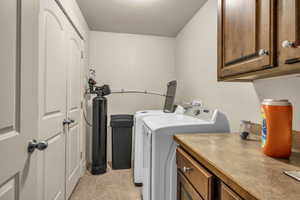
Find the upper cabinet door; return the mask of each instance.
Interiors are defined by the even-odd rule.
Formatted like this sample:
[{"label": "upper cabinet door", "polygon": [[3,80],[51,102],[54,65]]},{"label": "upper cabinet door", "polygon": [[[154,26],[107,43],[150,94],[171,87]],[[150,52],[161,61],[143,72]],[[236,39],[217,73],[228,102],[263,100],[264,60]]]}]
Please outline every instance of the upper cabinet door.
[{"label": "upper cabinet door", "polygon": [[219,0],[218,23],[218,68],[219,78],[221,79],[225,77],[261,70],[274,66],[274,33],[273,29],[274,11],[274,0]]},{"label": "upper cabinet door", "polygon": [[278,19],[278,27],[279,49],[279,64],[287,64],[291,65],[293,64],[300,63],[300,0],[282,0],[278,2],[278,14],[279,12]]}]

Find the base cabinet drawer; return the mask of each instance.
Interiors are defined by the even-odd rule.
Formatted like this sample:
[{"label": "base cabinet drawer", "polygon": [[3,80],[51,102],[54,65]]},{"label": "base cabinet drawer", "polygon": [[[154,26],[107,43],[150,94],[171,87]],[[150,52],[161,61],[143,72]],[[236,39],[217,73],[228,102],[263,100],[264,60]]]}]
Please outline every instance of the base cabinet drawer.
[{"label": "base cabinet drawer", "polygon": [[177,165],[178,171],[182,173],[182,174],[191,184],[204,200],[212,200],[213,180],[213,175],[210,173],[200,165],[182,149],[178,148],[177,151]]},{"label": "base cabinet drawer", "polygon": [[221,200],[241,200],[243,199],[239,197],[236,193],[223,183],[221,183]]},{"label": "base cabinet drawer", "polygon": [[177,178],[177,200],[203,200],[203,199],[195,189],[185,177],[180,171],[178,171]]}]

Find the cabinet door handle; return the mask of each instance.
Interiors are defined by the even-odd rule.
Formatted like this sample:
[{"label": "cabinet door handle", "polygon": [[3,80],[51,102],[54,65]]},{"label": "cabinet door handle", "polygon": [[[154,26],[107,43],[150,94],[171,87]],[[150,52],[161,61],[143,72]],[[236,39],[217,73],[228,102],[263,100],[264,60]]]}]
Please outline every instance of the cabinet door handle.
[{"label": "cabinet door handle", "polygon": [[282,42],[282,47],[285,48],[297,48],[296,43],[288,40],[286,40]]},{"label": "cabinet door handle", "polygon": [[268,56],[270,54],[269,50],[264,49],[260,49],[258,52],[244,56],[241,57],[237,59],[230,61],[226,63],[225,62],[225,66],[227,66],[235,64],[241,62],[246,61],[250,59],[256,58],[258,56]]},{"label": "cabinet door handle", "polygon": [[183,167],[182,171],[185,173],[192,171],[193,171],[193,168]]},{"label": "cabinet door handle", "polygon": [[260,49],[258,53],[259,56],[265,56],[269,55],[269,51],[265,49]]}]

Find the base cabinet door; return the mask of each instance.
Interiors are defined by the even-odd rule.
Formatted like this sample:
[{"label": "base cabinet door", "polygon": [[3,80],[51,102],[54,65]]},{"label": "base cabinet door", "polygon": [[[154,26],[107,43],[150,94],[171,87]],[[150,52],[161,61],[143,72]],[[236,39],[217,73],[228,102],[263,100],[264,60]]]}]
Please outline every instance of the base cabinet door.
[{"label": "base cabinet door", "polygon": [[212,174],[205,169],[200,165],[188,154],[182,149],[178,148],[177,151],[177,155],[176,159],[177,165],[177,169],[188,181],[191,184],[204,200],[213,200],[213,178]]},{"label": "base cabinet door", "polygon": [[221,183],[221,200],[242,200],[242,198],[241,198],[233,191],[223,183]]},{"label": "base cabinet door", "polygon": [[196,190],[194,188],[184,176],[180,171],[178,171],[177,180],[177,200],[203,200]]},{"label": "base cabinet door", "polygon": [[279,57],[279,64],[296,65],[300,67],[300,0],[285,0],[283,1],[278,1],[278,9],[279,7],[278,14],[279,12],[278,19],[278,24],[279,52],[280,50]]},{"label": "base cabinet door", "polygon": [[258,1],[250,0],[243,1],[235,0],[219,0],[218,11],[218,61],[219,59],[218,70],[219,79],[230,76],[267,69],[274,65],[274,51],[273,46],[275,46],[273,41],[274,39],[273,23],[274,13],[274,0],[256,0]]}]

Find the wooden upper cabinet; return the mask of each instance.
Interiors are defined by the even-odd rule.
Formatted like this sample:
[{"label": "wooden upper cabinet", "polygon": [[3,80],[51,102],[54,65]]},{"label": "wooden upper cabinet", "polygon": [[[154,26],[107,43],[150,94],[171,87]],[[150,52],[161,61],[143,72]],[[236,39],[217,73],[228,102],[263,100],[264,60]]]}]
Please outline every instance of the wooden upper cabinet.
[{"label": "wooden upper cabinet", "polygon": [[274,66],[274,47],[275,43],[274,36],[274,0],[219,0],[218,11],[218,70],[219,80],[231,76],[256,71],[270,68]]},{"label": "wooden upper cabinet", "polygon": [[279,0],[278,3],[278,32],[279,60],[279,64],[282,65],[286,64],[289,65],[300,65],[300,0]]}]

